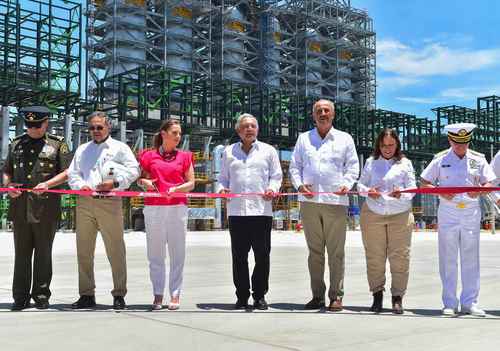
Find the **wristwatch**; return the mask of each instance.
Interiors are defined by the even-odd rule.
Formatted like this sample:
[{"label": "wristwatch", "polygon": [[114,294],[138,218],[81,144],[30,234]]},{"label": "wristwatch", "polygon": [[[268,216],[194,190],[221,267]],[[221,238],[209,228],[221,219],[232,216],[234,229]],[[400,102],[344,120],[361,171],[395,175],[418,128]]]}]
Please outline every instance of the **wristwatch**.
[{"label": "wristwatch", "polygon": [[118,181],[114,180],[113,183],[113,188],[119,188],[120,185]]}]

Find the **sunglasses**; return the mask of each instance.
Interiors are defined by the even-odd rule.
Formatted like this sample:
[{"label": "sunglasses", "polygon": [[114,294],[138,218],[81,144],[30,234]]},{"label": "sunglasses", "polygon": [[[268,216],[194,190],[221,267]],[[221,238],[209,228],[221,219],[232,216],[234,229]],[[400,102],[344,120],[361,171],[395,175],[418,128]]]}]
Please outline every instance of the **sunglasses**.
[{"label": "sunglasses", "polygon": [[34,124],[26,124],[26,128],[29,129],[38,129],[42,127],[42,124],[41,123],[38,123]]},{"label": "sunglasses", "polygon": [[87,129],[89,129],[89,131],[93,131],[98,130],[96,131],[101,131],[105,128],[102,126],[91,126]]}]

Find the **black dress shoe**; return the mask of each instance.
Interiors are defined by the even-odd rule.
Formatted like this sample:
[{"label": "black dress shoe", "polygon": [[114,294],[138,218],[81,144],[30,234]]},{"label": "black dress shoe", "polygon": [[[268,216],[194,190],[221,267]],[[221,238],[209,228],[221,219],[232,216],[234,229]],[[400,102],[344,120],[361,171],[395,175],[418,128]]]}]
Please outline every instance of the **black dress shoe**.
[{"label": "black dress shoe", "polygon": [[305,304],[304,309],[307,310],[311,310],[320,309],[325,307],[325,300],[317,297],[313,297],[309,302]]},{"label": "black dress shoe", "polygon": [[27,308],[30,308],[30,299],[23,301],[15,301],[11,306],[11,311],[20,311]]},{"label": "black dress shoe", "polygon": [[403,314],[404,312],[404,310],[402,302],[402,297],[400,296],[393,296],[392,299],[392,312],[395,314]]},{"label": "black dress shoe", "polygon": [[126,308],[126,304],[123,296],[114,296],[113,299],[113,308],[116,310],[122,310]]},{"label": "black dress shoe", "polygon": [[49,300],[46,298],[39,298],[35,300],[35,308],[40,309],[48,309],[49,307]]},{"label": "black dress shoe", "polygon": [[82,295],[78,300],[70,306],[74,309],[83,309],[92,308],[96,306],[95,297],[94,295],[90,296],[91,295]]},{"label": "black dress shoe", "polygon": [[238,299],[234,306],[234,309],[237,310],[246,309],[244,310],[249,309],[248,302],[248,300],[240,299]]},{"label": "black dress shoe", "polygon": [[370,309],[370,311],[377,313],[378,313],[382,312],[383,308],[383,291],[379,291],[373,294],[373,303]]},{"label": "black dress shoe", "polygon": [[263,296],[262,298],[255,300],[253,305],[254,309],[262,310],[266,310],[268,309],[268,305]]}]

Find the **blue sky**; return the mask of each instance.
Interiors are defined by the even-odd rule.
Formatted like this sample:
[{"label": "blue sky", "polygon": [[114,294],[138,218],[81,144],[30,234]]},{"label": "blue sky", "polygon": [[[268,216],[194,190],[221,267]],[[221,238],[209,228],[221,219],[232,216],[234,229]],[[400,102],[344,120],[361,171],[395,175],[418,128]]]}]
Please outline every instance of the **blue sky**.
[{"label": "blue sky", "polygon": [[500,28],[500,0],[477,0],[473,3],[469,0],[351,0],[351,6],[367,10],[374,21],[374,27],[377,34],[377,107],[385,109],[414,114],[420,117],[434,117],[431,107],[457,105],[475,108],[477,96],[500,95],[500,36],[497,32]]}]

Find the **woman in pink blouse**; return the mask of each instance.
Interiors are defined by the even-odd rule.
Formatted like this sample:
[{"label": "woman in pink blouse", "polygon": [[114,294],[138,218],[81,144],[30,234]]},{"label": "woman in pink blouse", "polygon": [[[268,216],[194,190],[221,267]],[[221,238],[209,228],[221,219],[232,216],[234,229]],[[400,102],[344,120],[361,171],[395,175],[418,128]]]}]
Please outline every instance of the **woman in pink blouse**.
[{"label": "woman in pink blouse", "polygon": [[[170,260],[169,289],[171,298],[168,308],[172,310],[179,308],[179,298],[182,285],[185,254],[185,238],[187,230],[187,197],[163,197],[161,198],[144,198],[144,213],[147,238],[147,250],[150,272],[150,277],[153,285],[154,299],[152,306],[152,310],[158,310],[162,308],[166,271],[165,266],[166,246],[168,246]],[[192,153],[177,149],[182,133],[179,121],[171,119],[163,122],[158,133],[153,136],[153,149],[146,150],[140,156],[140,164],[143,170],[142,177],[138,180],[138,184],[149,191],[154,191],[175,193],[191,191],[194,187],[194,170]]]}]

